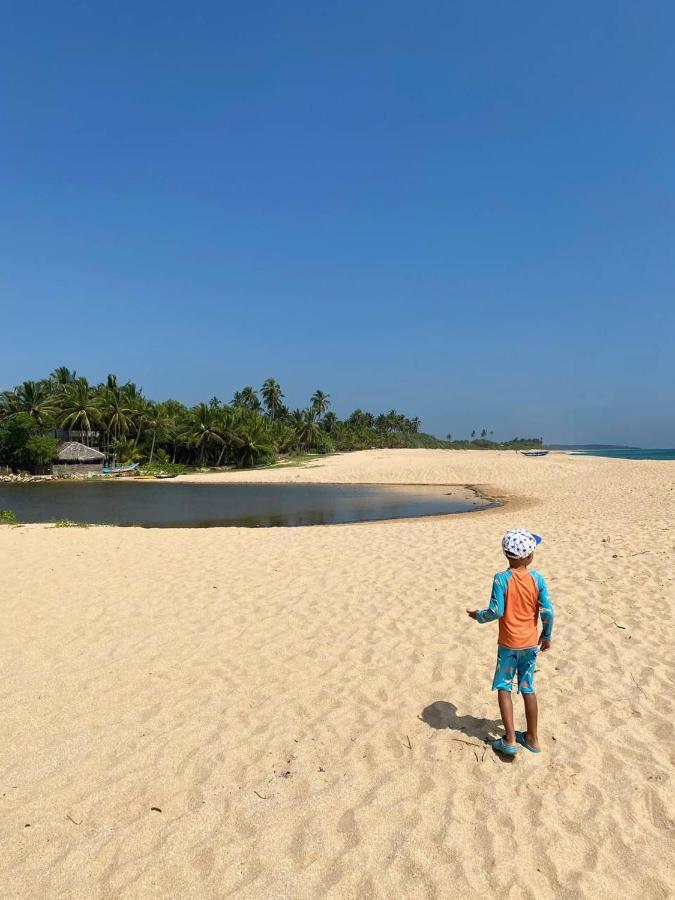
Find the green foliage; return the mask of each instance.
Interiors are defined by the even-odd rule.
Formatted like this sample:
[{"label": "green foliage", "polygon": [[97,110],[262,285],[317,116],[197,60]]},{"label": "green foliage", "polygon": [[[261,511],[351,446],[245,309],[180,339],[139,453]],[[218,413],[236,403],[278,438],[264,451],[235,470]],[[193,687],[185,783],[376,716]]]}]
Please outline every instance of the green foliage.
[{"label": "green foliage", "polygon": [[0,512],[0,524],[8,524],[13,525],[17,524],[17,518],[15,513],[11,510],[6,509],[2,509]]},{"label": "green foliage", "polygon": [[138,470],[139,475],[172,474],[180,475],[187,474],[195,470],[195,468],[182,464],[166,462],[162,462],[156,459],[153,463],[144,463]]},{"label": "green foliage", "polygon": [[272,378],[268,378],[262,386],[261,393],[266,412],[270,420],[273,421],[277,418],[283,406],[283,402],[284,395],[280,386],[276,380]]},{"label": "green foliage", "polygon": [[54,438],[50,436],[38,434],[32,434],[28,439],[26,445],[26,451],[29,462],[28,467],[32,469],[40,469],[49,466],[58,454],[59,442]]},{"label": "green foliage", "polygon": [[75,522],[71,520],[65,519],[56,520],[52,523],[52,527],[57,528],[86,528],[90,527],[88,523],[80,522]]},{"label": "green foliage", "polygon": [[57,454],[58,442],[52,437],[42,434],[36,420],[29,413],[21,412],[7,416],[0,424],[0,465],[8,466],[15,470],[30,470],[41,471]]},{"label": "green foliage", "polygon": [[243,468],[250,468],[254,466],[268,464],[275,458],[276,448],[271,431],[264,417],[257,414],[247,417],[236,431],[236,441],[234,449],[234,458],[237,465]]},{"label": "green foliage", "polygon": [[310,398],[308,408],[290,411],[285,405],[283,389],[275,379],[268,377],[258,392],[252,385],[236,392],[229,406],[213,395],[210,401],[190,408],[173,399],[153,403],[144,397],[142,389],[130,380],[122,384],[113,373],[101,384],[93,385],[66,367],[59,367],[42,381],[28,381],[0,395],[0,465],[41,472],[56,455],[58,439],[79,440],[103,451],[109,465],[121,465],[139,461],[145,473],[186,471],[195,467],[230,465],[249,467],[269,464],[277,454],[344,451],[377,448],[520,448],[541,446],[541,439],[516,438],[502,445],[491,440],[492,432],[483,428],[478,439],[474,429],[471,441],[444,441],[422,431],[419,417],[409,418],[393,409],[379,415],[358,408],[342,421],[331,408],[330,395],[317,389]]},{"label": "green foliage", "polygon": [[261,405],[256,390],[251,386],[246,386],[241,391],[237,391],[233,397],[232,406],[236,408],[241,408],[256,411],[260,409]]},{"label": "green foliage", "polygon": [[447,446],[451,449],[478,449],[517,450],[531,448],[541,448],[543,444],[543,438],[515,438],[509,441],[503,442],[497,442],[487,439],[478,438],[471,440],[462,440],[448,441]]}]

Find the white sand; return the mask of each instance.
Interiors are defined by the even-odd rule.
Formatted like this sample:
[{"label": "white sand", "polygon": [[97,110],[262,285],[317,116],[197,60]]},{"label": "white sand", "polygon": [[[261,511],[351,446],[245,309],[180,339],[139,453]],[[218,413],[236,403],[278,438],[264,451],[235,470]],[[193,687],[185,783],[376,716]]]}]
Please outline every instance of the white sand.
[{"label": "white sand", "polygon": [[[254,480],[484,484],[519,498],[500,509],[450,517],[317,528],[188,530],[0,528],[4,580],[0,664],[2,691],[0,892],[3,898],[359,897],[652,898],[673,896],[673,609],[675,597],[675,464],[473,451],[372,451],[330,458],[307,466],[254,473]],[[536,563],[549,582],[557,616],[553,650],[539,660],[542,753],[503,763],[482,742],[498,721],[492,684],[497,626],[471,623],[463,609],[487,604],[493,571],[503,566],[498,542],[505,527],[526,526],[545,535]]]}]

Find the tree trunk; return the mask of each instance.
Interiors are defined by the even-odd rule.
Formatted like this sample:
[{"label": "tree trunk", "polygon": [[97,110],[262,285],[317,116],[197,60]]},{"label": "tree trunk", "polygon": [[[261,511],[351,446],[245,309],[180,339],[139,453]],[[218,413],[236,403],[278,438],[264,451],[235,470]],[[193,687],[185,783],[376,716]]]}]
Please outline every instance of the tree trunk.
[{"label": "tree trunk", "polygon": [[218,467],[221,465],[222,459],[227,449],[227,441],[224,440],[223,443],[222,448],[217,460],[216,467]]},{"label": "tree trunk", "polygon": [[149,465],[150,463],[151,465],[154,452],[155,443],[156,435],[156,431],[157,430],[153,431],[153,436],[151,449],[149,459]]}]

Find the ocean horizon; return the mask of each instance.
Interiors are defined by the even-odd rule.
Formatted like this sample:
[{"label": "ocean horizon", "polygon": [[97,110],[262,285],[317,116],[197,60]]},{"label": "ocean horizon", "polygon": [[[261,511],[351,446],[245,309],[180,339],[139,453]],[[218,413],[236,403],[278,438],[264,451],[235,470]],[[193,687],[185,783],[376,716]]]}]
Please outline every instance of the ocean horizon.
[{"label": "ocean horizon", "polygon": [[675,460],[675,448],[667,449],[622,448],[614,449],[582,449],[565,451],[572,455],[586,455],[613,458],[639,460]]}]

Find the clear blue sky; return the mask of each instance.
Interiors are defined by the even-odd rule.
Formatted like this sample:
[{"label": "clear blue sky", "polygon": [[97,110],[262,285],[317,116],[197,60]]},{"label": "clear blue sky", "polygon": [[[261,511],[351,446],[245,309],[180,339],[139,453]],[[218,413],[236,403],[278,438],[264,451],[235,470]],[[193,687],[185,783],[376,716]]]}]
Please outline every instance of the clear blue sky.
[{"label": "clear blue sky", "polygon": [[675,6],[671,3],[411,2],[160,2],[5,4],[0,37],[0,388],[68,364],[95,381],[112,371],[138,382],[152,398],[174,397],[192,403],[276,376],[293,406],[303,403],[316,387],[331,393],[336,411],[396,408],[422,417],[425,430],[458,436],[486,426],[501,437],[535,433],[550,441],[624,441],[675,447],[675,227],[675,118],[673,114]]}]

